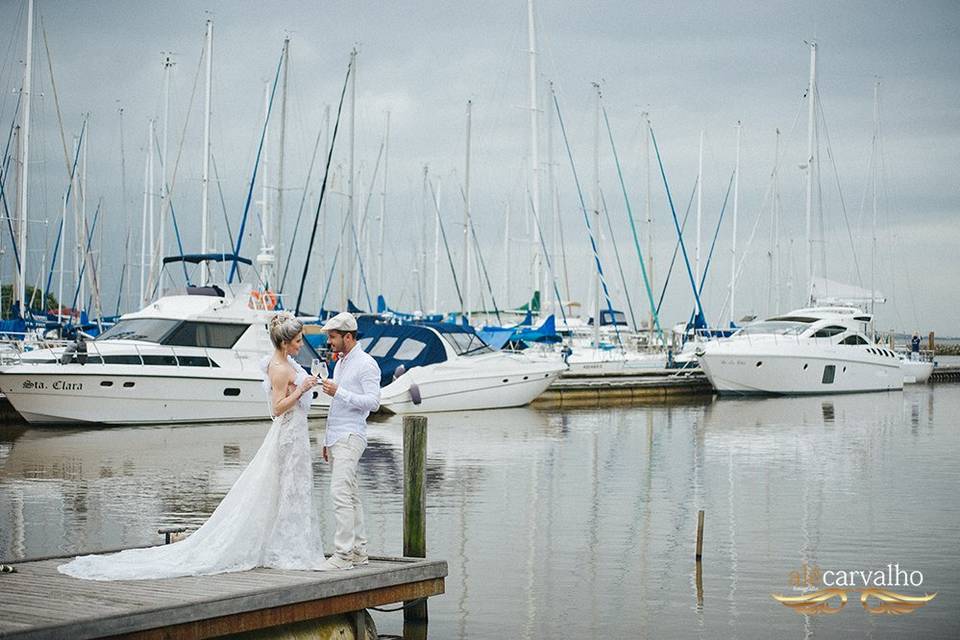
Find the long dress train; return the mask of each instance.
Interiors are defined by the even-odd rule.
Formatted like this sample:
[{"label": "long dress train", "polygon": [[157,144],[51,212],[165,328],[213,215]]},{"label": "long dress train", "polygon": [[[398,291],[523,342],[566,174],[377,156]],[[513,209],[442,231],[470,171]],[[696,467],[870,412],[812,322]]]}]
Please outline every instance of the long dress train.
[{"label": "long dress train", "polygon": [[[258,566],[284,569],[317,570],[324,562],[319,525],[312,505],[313,479],[307,419],[312,394],[307,393],[286,413],[273,418],[273,423],[257,453],[210,517],[198,530],[185,539],[172,544],[140,549],[130,549],[115,554],[81,556],[57,568],[60,572],[74,577],[95,580],[136,580],[212,574],[248,570]],[[296,373],[295,383],[299,386],[308,373],[289,356],[288,361]],[[267,358],[260,364],[265,376],[264,386],[269,394],[270,384],[266,374]]]}]

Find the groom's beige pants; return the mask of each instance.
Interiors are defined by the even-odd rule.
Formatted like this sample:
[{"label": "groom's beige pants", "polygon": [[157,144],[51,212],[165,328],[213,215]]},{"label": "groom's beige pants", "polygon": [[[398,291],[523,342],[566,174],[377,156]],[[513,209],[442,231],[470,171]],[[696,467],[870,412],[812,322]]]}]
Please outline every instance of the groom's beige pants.
[{"label": "groom's beige pants", "polygon": [[332,459],[331,494],[334,505],[336,528],[334,542],[336,554],[345,560],[355,548],[365,554],[367,541],[362,507],[359,490],[357,475],[358,462],[365,448],[364,440],[353,433],[328,447]]}]

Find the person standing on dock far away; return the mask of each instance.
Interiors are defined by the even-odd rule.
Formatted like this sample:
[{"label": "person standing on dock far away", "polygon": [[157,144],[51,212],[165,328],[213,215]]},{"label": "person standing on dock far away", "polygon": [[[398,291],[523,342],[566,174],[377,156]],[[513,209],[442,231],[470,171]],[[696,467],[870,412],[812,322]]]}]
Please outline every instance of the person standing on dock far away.
[{"label": "person standing on dock far away", "polygon": [[367,564],[367,541],[357,475],[358,463],[366,447],[366,420],[370,412],[379,409],[381,372],[374,358],[367,354],[357,342],[357,321],[350,313],[342,312],[327,321],[320,331],[327,333],[329,346],[337,356],[332,380],[323,380],[323,392],[332,397],[329,410],[322,459],[331,463],[331,494],[334,505],[336,526],[335,539],[335,553],[327,560],[324,570],[345,569]]},{"label": "person standing on dock far away", "polygon": [[117,554],[81,556],[57,568],[62,573],[79,578],[98,580],[136,580],[217,574],[266,567],[290,570],[324,570],[328,568],[323,552],[318,518],[313,506],[313,476],[307,417],[318,380],[306,372],[294,358],[303,346],[303,323],[288,312],[282,312],[269,319],[269,334],[275,351],[260,362],[266,404],[273,422],[256,454],[206,522],[187,538],[171,544],[125,550]]},{"label": "person standing on dock far away", "polygon": [[915,360],[919,360],[920,345],[921,341],[918,334],[914,333],[911,340],[911,359]]}]

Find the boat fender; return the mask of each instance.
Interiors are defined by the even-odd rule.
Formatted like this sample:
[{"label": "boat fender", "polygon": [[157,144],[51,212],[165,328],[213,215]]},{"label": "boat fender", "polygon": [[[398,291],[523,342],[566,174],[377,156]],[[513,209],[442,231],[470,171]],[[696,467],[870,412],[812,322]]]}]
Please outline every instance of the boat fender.
[{"label": "boat fender", "polygon": [[81,365],[85,365],[87,362],[87,348],[86,341],[78,338],[77,345],[77,360]]},{"label": "boat fender", "polygon": [[404,374],[406,370],[403,364],[400,364],[395,370],[393,376],[393,380],[395,381]]},{"label": "boat fender", "polygon": [[422,399],[419,388],[417,384],[413,382],[410,383],[409,391],[412,401],[414,405],[421,405]]}]

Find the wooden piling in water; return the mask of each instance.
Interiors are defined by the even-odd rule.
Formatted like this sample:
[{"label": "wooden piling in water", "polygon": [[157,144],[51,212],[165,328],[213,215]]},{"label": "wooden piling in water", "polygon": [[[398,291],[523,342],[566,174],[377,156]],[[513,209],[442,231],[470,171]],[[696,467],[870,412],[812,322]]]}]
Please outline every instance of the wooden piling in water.
[{"label": "wooden piling in water", "polygon": [[704,523],[704,510],[698,510],[698,521],[696,543],[696,549],[695,560],[700,563],[702,556],[703,533]]},{"label": "wooden piling in water", "polygon": [[930,331],[928,337],[928,350],[932,352],[936,351],[935,350],[935,335],[933,331]]},{"label": "wooden piling in water", "polygon": [[[427,418],[423,416],[404,416],[403,421],[404,507],[403,516],[403,554],[407,557],[426,558],[426,514],[425,510]],[[405,622],[427,621],[427,604],[425,600],[414,604],[405,602],[404,617]]]}]

